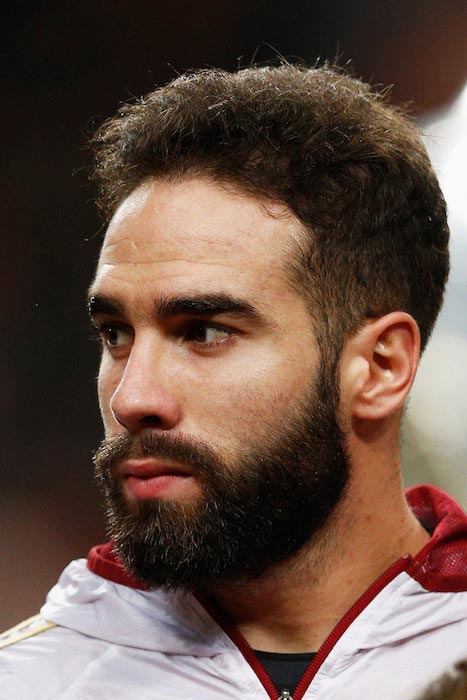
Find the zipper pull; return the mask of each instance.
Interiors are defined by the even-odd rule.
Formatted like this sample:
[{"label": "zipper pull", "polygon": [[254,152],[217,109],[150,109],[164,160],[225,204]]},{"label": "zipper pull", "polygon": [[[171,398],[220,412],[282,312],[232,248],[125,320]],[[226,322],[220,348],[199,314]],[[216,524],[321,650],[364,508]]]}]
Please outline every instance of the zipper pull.
[{"label": "zipper pull", "polygon": [[293,700],[293,698],[291,694],[290,694],[288,690],[284,689],[281,693],[278,699],[276,700]]}]

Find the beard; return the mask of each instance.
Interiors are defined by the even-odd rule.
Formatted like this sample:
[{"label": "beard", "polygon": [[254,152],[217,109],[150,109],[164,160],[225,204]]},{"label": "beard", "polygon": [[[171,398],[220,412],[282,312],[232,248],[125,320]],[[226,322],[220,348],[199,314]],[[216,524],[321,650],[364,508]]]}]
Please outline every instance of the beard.
[{"label": "beard", "polygon": [[[289,559],[305,545],[313,542],[329,520],[343,496],[349,475],[349,467],[344,445],[344,437],[336,418],[338,394],[333,377],[322,365],[312,388],[273,424],[265,426],[261,442],[252,437],[245,441],[235,460],[222,459],[213,447],[199,440],[152,429],[144,429],[137,435],[124,434],[103,441],[94,456],[96,477],[104,492],[107,511],[108,531],[114,543],[114,548],[126,568],[140,581],[148,586],[208,593],[215,585],[255,580],[273,565]],[[120,481],[114,475],[120,460],[145,457],[169,459],[195,468],[201,489],[199,496],[189,501],[150,499],[129,503],[124,497]]]}]

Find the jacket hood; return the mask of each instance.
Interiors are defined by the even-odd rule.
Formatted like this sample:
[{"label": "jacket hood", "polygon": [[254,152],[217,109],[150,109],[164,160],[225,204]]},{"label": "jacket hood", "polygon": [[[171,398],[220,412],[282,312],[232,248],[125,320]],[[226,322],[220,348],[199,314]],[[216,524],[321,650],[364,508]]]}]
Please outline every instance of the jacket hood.
[{"label": "jacket hood", "polygon": [[142,590],[110,581],[90,571],[84,558],[70,563],[48,595],[46,602],[41,610],[41,615],[47,620],[89,636],[125,646],[169,653],[202,656],[212,656],[232,648],[233,644],[193,595],[179,592],[168,592],[160,590]]}]

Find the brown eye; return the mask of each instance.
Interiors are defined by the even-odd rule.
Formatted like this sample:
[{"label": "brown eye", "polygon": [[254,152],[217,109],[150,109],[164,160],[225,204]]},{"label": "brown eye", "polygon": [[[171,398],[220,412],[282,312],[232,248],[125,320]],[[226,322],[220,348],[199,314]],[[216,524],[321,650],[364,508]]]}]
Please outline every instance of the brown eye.
[{"label": "brown eye", "polygon": [[119,326],[111,324],[104,324],[98,328],[104,345],[111,349],[121,347],[131,343],[132,337],[130,331],[127,330]]},{"label": "brown eye", "polygon": [[184,337],[186,341],[209,346],[220,343],[231,337],[232,333],[228,329],[212,324],[200,322],[195,322],[187,330]]}]

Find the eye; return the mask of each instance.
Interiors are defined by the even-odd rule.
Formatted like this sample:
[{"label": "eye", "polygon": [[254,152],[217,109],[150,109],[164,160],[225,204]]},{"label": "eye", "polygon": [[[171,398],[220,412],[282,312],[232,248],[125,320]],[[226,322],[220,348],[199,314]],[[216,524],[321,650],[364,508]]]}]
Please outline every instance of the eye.
[{"label": "eye", "polygon": [[132,343],[132,333],[127,328],[111,323],[105,323],[98,326],[97,330],[104,346],[111,350],[123,347]]},{"label": "eye", "polygon": [[198,346],[206,348],[213,347],[230,340],[234,335],[231,330],[208,322],[197,321],[191,323],[184,333],[184,340]]}]

